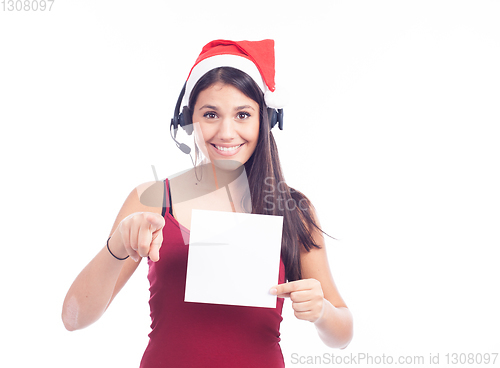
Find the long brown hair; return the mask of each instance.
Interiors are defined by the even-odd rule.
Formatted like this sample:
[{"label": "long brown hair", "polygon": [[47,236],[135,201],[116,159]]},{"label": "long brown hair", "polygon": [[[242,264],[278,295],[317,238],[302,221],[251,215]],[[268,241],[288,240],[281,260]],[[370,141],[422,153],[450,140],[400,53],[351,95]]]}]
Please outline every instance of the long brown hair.
[{"label": "long brown hair", "polygon": [[301,245],[309,252],[313,247],[320,248],[318,244],[314,243],[312,232],[316,229],[324,233],[316,223],[312,214],[313,206],[306,196],[300,192],[286,185],[280,163],[277,147],[270,128],[268,109],[265,103],[263,93],[250,76],[240,70],[229,67],[219,67],[208,72],[196,83],[189,98],[189,105],[192,118],[194,107],[200,92],[218,82],[234,86],[244,94],[259,104],[260,110],[260,124],[258,141],[254,153],[244,165],[247,174],[250,191],[253,214],[279,215],[284,216],[281,254],[285,267],[287,280],[292,281],[301,279],[300,249]]}]

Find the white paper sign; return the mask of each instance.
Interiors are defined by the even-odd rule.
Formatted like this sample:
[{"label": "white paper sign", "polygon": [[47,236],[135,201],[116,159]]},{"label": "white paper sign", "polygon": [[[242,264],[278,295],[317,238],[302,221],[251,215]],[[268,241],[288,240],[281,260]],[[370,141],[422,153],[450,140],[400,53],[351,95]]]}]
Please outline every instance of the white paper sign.
[{"label": "white paper sign", "polygon": [[275,308],[277,298],[269,293],[270,288],[278,283],[283,220],[283,216],[276,216],[240,213],[202,210],[193,210],[192,213],[185,296],[185,302],[195,302]]}]

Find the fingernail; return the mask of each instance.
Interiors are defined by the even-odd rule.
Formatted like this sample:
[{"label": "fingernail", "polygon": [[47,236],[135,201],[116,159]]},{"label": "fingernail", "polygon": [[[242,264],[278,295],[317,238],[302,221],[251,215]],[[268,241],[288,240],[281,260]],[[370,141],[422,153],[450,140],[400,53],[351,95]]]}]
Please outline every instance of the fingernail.
[{"label": "fingernail", "polygon": [[277,295],[277,289],[275,288],[271,288],[270,290],[270,294],[273,295]]}]

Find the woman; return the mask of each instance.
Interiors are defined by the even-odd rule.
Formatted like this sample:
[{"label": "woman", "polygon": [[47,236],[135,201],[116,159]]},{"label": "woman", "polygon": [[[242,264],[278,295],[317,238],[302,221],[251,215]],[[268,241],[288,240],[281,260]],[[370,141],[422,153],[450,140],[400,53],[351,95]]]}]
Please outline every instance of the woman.
[{"label": "woman", "polygon": [[[198,152],[204,156],[204,163],[180,175],[161,182],[161,189],[157,184],[147,183],[134,189],[127,198],[114,223],[107,244],[80,274],[71,286],[63,305],[63,321],[68,330],[81,329],[96,321],[103,313],[136,269],[142,257],[148,257],[151,298],[150,302],[152,323],[149,344],[142,359],[141,367],[284,367],[284,362],[279,343],[279,328],[284,297],[290,298],[296,318],[314,323],[321,338],[327,346],[342,348],[347,346],[352,336],[352,318],[334,283],[329,269],[322,233],[312,205],[304,195],[285,184],[281,170],[276,146],[271,131],[277,120],[274,108],[280,107],[274,98],[274,44],[273,40],[237,42],[218,40],[205,45],[185,84],[183,114],[173,118],[174,129],[178,125],[195,131]],[[191,213],[194,208],[284,216],[279,282],[270,286],[270,293],[278,296],[276,308],[265,308],[184,302],[184,294]]]}]

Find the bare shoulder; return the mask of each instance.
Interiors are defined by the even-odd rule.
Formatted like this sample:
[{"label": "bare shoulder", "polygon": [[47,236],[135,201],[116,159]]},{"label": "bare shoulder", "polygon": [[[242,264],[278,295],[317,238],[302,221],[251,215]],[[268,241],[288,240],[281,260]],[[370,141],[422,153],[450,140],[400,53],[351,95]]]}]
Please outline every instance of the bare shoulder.
[{"label": "bare shoulder", "polygon": [[165,185],[164,181],[152,181],[141,184],[135,188],[136,193],[138,198],[141,205],[150,208],[162,208],[163,204]]},{"label": "bare shoulder", "polygon": [[162,210],[164,193],[164,181],[152,181],[143,183],[132,189],[128,196],[125,200],[117,216],[114,224],[109,235],[112,235],[121,221],[132,213],[139,212],[152,212],[161,214]]}]

